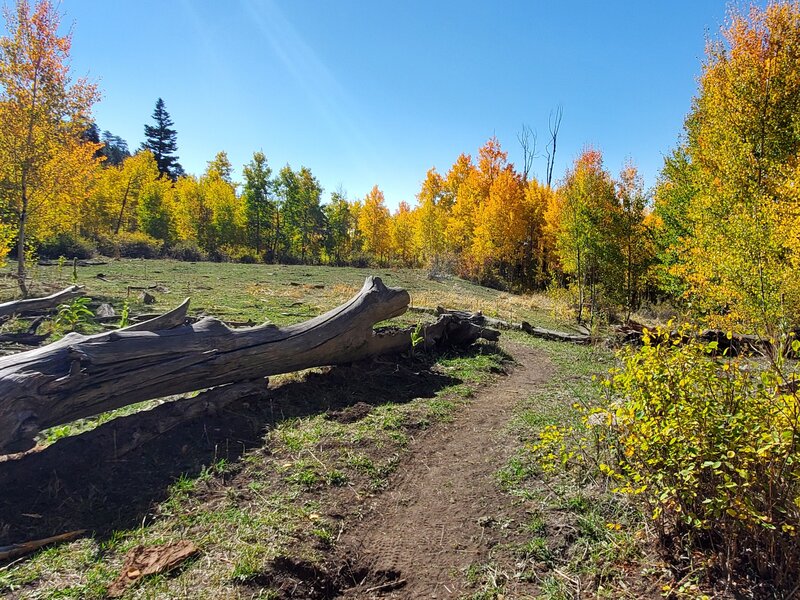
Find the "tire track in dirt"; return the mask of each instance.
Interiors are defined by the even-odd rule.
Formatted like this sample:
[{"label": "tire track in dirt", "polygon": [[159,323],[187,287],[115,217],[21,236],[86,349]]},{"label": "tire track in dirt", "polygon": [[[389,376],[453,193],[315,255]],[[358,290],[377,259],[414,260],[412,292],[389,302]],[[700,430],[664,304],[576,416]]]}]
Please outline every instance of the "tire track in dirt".
[{"label": "tire track in dirt", "polygon": [[495,475],[513,453],[515,441],[507,431],[515,406],[551,377],[554,369],[545,353],[522,345],[506,343],[502,346],[516,362],[511,372],[479,392],[451,423],[438,425],[418,436],[387,490],[375,498],[363,521],[342,536],[339,546],[350,562],[369,568],[370,576],[360,586],[344,592],[340,597],[350,599],[457,598],[465,593],[465,571],[470,565],[486,563],[492,546],[502,541],[503,529],[487,525],[521,517],[512,499],[498,488]]}]

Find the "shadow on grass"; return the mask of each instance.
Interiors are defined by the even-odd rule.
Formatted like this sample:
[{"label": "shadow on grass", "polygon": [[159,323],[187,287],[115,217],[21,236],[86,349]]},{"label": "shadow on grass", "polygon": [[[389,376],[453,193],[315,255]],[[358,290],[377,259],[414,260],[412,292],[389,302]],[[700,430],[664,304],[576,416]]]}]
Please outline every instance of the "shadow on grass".
[{"label": "shadow on grass", "polygon": [[[37,539],[72,530],[85,529],[104,538],[115,530],[135,528],[146,518],[153,505],[165,499],[170,485],[181,475],[196,476],[204,467],[220,460],[235,461],[248,449],[263,446],[265,432],[284,419],[313,415],[346,407],[361,402],[375,405],[390,402],[405,403],[417,398],[433,397],[442,388],[460,383],[459,379],[431,371],[437,356],[422,359],[375,360],[309,374],[301,381],[290,381],[275,388],[266,400],[239,399],[228,404],[215,415],[203,414],[163,432],[165,419],[180,412],[192,399],[183,399],[165,403],[153,409],[114,419],[90,431],[63,439],[42,450],[0,463],[0,545]],[[486,346],[473,346],[457,353],[458,357],[486,353]],[[132,443],[143,431],[149,439],[137,445]],[[119,456],[118,448],[132,445],[133,449]]]}]

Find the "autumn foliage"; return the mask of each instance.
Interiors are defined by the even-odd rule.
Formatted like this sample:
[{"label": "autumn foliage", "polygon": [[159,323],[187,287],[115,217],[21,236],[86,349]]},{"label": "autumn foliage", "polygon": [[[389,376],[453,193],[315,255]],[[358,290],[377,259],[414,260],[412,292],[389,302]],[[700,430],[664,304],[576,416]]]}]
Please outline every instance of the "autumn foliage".
[{"label": "autumn foliage", "polygon": [[[686,121],[686,136],[666,161],[654,193],[648,192],[631,161],[614,176],[596,147],[582,150],[559,180],[550,183],[555,141],[548,148],[547,182],[534,177],[529,149],[523,145],[524,166],[519,170],[494,136],[473,154],[460,154],[446,172],[431,168],[422,179],[416,198],[401,199],[394,209],[378,186],[356,199],[337,189],[325,201],[323,188],[308,167],[273,169],[264,152],[258,151],[242,169],[242,182],[234,181],[234,169],[224,151],[215,155],[202,175],[165,173],[158,157],[144,148],[130,157],[90,141],[90,108],[99,95],[94,84],[71,80],[67,62],[71,38],[57,35],[59,18],[50,1],[42,0],[33,8],[24,0],[6,13],[9,34],[2,39],[0,126],[4,142],[0,148],[0,256],[15,246],[20,257],[55,238],[84,238],[105,252],[124,253],[125,240],[134,239],[151,254],[227,260],[428,267],[493,285],[528,291],[556,286],[570,289],[579,320],[622,311],[628,315],[647,299],[671,299],[714,325],[774,331],[776,323],[794,323],[800,311],[798,202],[800,134],[800,11],[795,3],[772,3],[765,9],[733,14],[720,40],[709,42],[698,93]],[[173,124],[160,100],[161,120]],[[119,139],[105,131],[106,144]],[[24,263],[20,263],[20,279],[24,287]],[[176,131],[168,129],[173,146]]]}]

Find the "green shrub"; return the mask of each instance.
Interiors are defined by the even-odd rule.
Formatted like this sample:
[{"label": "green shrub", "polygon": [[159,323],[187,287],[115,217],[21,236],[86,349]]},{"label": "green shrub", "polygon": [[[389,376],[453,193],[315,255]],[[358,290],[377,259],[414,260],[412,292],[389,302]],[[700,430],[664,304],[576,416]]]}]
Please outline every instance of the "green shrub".
[{"label": "green shrub", "polygon": [[92,241],[70,232],[62,232],[41,242],[38,247],[38,254],[40,258],[53,259],[57,259],[63,256],[70,260],[74,258],[83,259],[88,259],[93,257],[97,250]]},{"label": "green shrub", "polygon": [[122,232],[115,236],[102,236],[97,239],[98,250],[104,255],[113,257],[132,258],[146,258],[151,259],[160,257],[164,246],[163,242],[144,233],[140,232]]},{"label": "green shrub", "polygon": [[695,340],[682,344],[662,332],[645,336],[642,349],[622,353],[622,366],[603,383],[608,391],[606,411],[595,411],[602,417],[585,420],[590,430],[593,422],[604,430],[597,439],[605,439],[614,460],[600,468],[618,482],[618,490],[645,502],[663,535],[688,547],[716,548],[719,567],[730,572],[745,569],[770,577],[780,587],[800,579],[800,409],[793,373],[781,358],[771,361],[717,355],[717,342],[705,343]]},{"label": "green shrub", "polygon": [[185,240],[177,243],[171,248],[168,250],[167,255],[171,258],[182,261],[193,262],[198,262],[208,260],[207,256],[195,241]]},{"label": "green shrub", "polygon": [[235,262],[247,264],[254,264],[260,262],[260,257],[256,251],[246,246],[238,245],[221,245],[209,254],[213,260],[219,262]]}]

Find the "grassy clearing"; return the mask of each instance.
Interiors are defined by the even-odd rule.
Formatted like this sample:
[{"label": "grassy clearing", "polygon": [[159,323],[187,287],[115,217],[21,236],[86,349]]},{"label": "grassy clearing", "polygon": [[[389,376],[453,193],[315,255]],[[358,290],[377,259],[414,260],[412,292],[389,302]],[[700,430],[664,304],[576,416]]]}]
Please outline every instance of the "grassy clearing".
[{"label": "grassy clearing", "polygon": [[[247,445],[246,451],[231,456],[216,445],[204,464],[169,479],[163,490],[151,490],[154,502],[150,509],[125,520],[138,523],[43,551],[26,560],[0,568],[0,594],[13,598],[101,598],[120,569],[125,553],[138,544],[149,545],[190,538],[202,549],[200,557],[182,567],[177,573],[150,578],[126,594],[131,598],[229,598],[276,597],[267,566],[276,557],[286,556],[315,565],[333,549],[347,519],[357,519],[368,499],[385,488],[406,452],[410,441],[420,430],[451,419],[480,385],[489,384],[508,359],[495,346],[483,344],[466,353],[435,356],[402,357],[393,364],[361,365],[353,369],[317,369],[271,378],[277,400],[268,407],[233,406],[248,419],[255,412],[266,425],[260,441],[230,440],[230,446]],[[77,281],[95,301],[110,302],[119,312],[128,300],[134,313],[163,312],[191,295],[194,314],[207,313],[230,321],[293,324],[332,308],[357,292],[367,275],[379,274],[388,285],[409,289],[413,304],[477,310],[508,320],[525,320],[541,326],[568,328],[544,297],[521,297],[486,289],[458,279],[431,281],[420,270],[370,270],[341,268],[123,260],[77,269]],[[112,419],[154,407],[171,398],[129,407],[42,433],[42,442],[49,445],[68,436],[108,428]],[[527,525],[531,542],[510,550],[518,561],[551,561],[559,555],[549,547],[549,530],[533,517]],[[498,565],[477,565],[470,577],[486,598],[502,587],[503,575]],[[34,291],[48,292],[72,282],[72,270],[39,266]],[[520,473],[508,472],[508,491],[523,499],[531,467],[520,461]],[[563,368],[572,368],[572,348],[545,344],[548,353],[564,353]],[[152,288],[157,301],[148,307],[140,303],[136,287]],[[524,422],[556,416],[534,416],[534,403],[527,414],[523,408],[516,424],[522,436]],[[10,298],[15,294],[11,279],[0,279],[0,298]],[[304,406],[303,410],[264,415],[276,406]],[[410,313],[397,320],[403,324],[416,323],[420,315]],[[550,517],[543,509],[538,518],[543,522]],[[0,516],[0,541],[4,534]]]},{"label": "grassy clearing", "polygon": [[[188,296],[192,299],[191,313],[212,315],[225,320],[259,323],[268,321],[281,325],[300,322],[332,308],[357,293],[368,275],[379,275],[387,285],[407,289],[411,295],[412,305],[482,310],[489,315],[508,320],[526,320],[537,325],[569,327],[561,317],[562,311],[544,295],[519,296],[482,287],[458,278],[431,280],[421,269],[362,269],[346,267],[268,265],[250,265],[231,263],[191,263],[169,260],[120,259],[110,261],[104,265],[78,267],[76,280],[71,267],[37,266],[34,271],[33,294],[76,283],[85,286],[87,295],[98,301],[110,302],[119,314],[126,299],[135,313],[162,312],[173,308]],[[13,279],[0,277],[0,300],[13,298],[17,292]],[[130,288],[150,288],[156,299],[155,304],[144,306],[139,299],[140,290]],[[416,322],[418,315],[410,313],[400,319],[407,323]],[[12,264],[0,272],[12,272]]]},{"label": "grassy clearing", "polygon": [[[230,322],[255,324],[265,322],[286,325],[307,320],[337,306],[357,293],[368,275],[380,275],[387,285],[405,288],[411,295],[413,305],[482,310],[487,314],[509,320],[525,320],[541,326],[567,328],[568,324],[560,320],[561,310],[544,295],[520,296],[482,287],[458,278],[430,280],[425,271],[417,269],[366,269],[330,267],[276,265],[250,265],[231,263],[192,263],[168,260],[120,259],[102,265],[79,267],[74,271],[71,264],[33,267],[32,293],[42,295],[75,283],[85,287],[85,294],[93,299],[93,304],[108,302],[120,314],[127,302],[132,314],[159,313],[172,309],[188,296],[192,299],[190,314],[208,314]],[[37,442],[46,445],[64,437],[89,430],[111,419],[154,407],[170,398],[137,404],[41,432]],[[0,301],[13,298],[18,291],[12,278],[0,277]],[[431,319],[426,315],[409,312],[391,322],[405,326]],[[0,331],[17,331],[27,328],[28,321],[15,319],[0,325]],[[66,330],[45,322],[41,332],[52,331],[52,339],[60,338]],[[141,288],[147,288],[156,299],[155,304],[145,306],[140,299]],[[79,330],[88,333],[102,331],[101,326],[86,322]],[[0,272],[13,272],[13,262]]]}]

